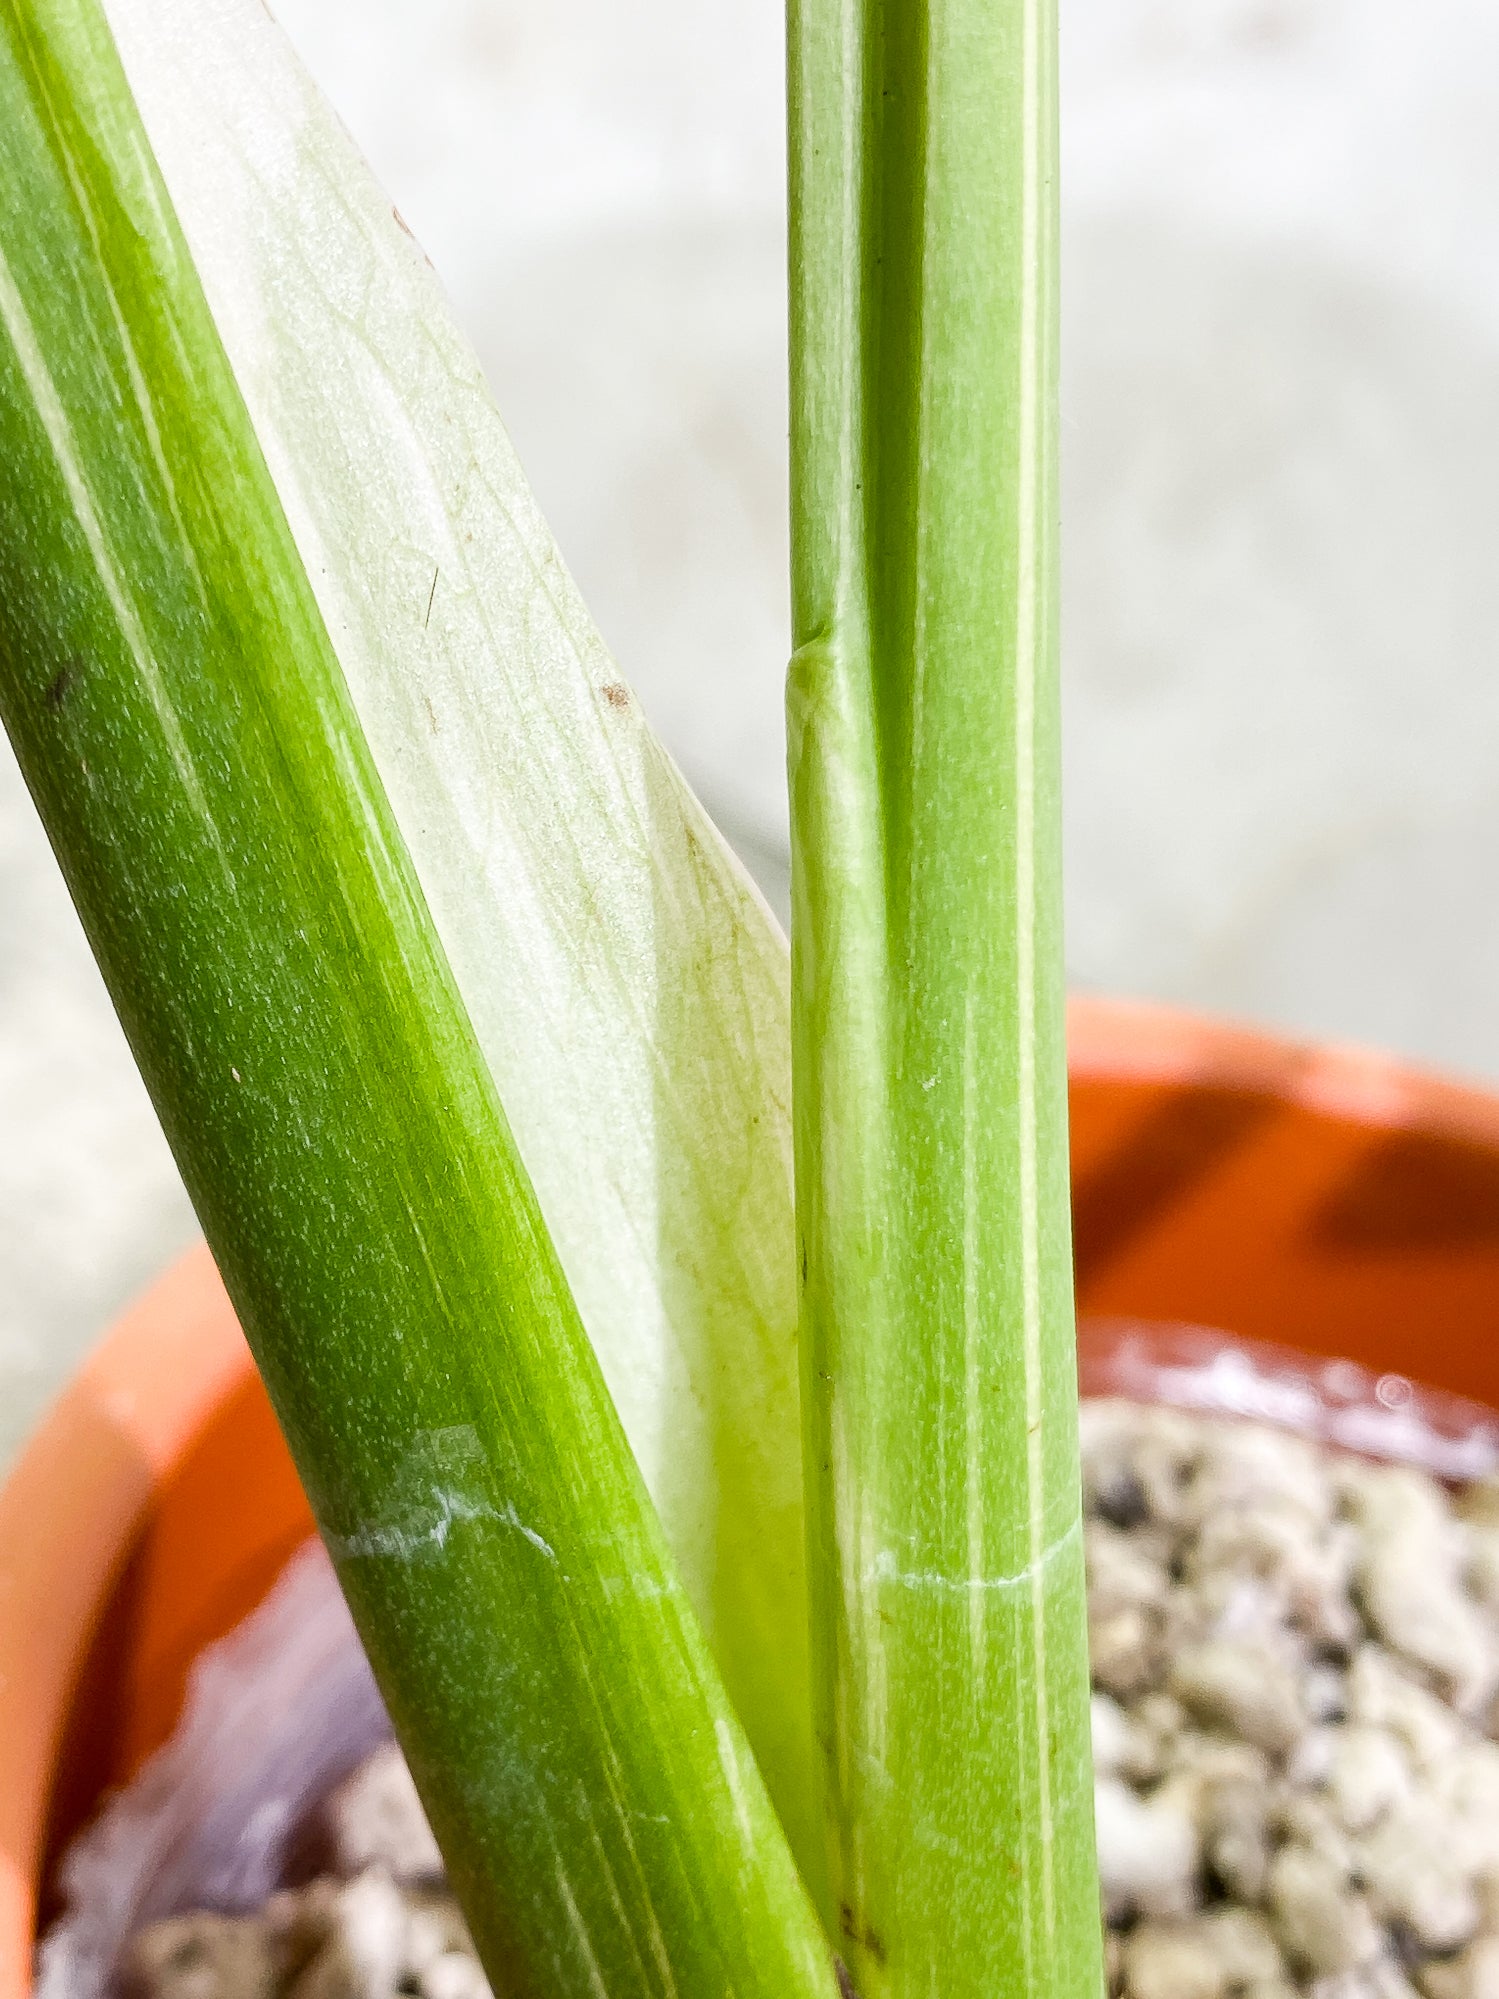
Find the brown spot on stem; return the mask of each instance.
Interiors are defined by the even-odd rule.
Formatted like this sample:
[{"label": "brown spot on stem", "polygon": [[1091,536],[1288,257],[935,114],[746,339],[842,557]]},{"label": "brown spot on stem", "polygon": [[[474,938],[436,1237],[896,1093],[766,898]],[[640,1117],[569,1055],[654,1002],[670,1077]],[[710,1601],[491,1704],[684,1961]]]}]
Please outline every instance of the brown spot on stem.
[{"label": "brown spot on stem", "polygon": [[848,1968],[840,1957],[835,1955],[834,1960],[835,1975],[842,1999],[859,1999],[858,1992]]},{"label": "brown spot on stem", "polygon": [[81,674],[81,663],[75,659],[63,665],[54,676],[44,693],[44,704],[49,712],[55,714],[60,713],[71,691]]},{"label": "brown spot on stem", "polygon": [[621,682],[605,684],[601,690],[604,699],[613,707],[619,710],[626,710],[630,704],[630,696],[628,688]]}]

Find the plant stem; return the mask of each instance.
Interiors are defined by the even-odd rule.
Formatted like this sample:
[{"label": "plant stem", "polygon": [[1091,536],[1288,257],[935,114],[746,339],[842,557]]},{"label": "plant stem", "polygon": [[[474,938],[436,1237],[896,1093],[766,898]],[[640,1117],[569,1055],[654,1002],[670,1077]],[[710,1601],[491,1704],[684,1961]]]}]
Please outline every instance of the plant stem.
[{"label": "plant stem", "polygon": [[573,586],[440,283],[260,0],[105,0],[105,9],[220,338],[268,462],[371,752],[584,1325],[729,1694],[802,1869],[821,1869],[821,1823],[812,1783],[792,1193],[789,986],[787,945],[651,731]]},{"label": "plant stem", "polygon": [[0,0],[0,648],[0,710],[281,1419],[496,1988],[536,1994],[829,1995],[832,1961],[675,1569],[578,1316],[388,801],[98,7],[90,0]]},{"label": "plant stem", "polygon": [[862,1994],[1092,1996],[1100,1987],[1100,1921],[1093,1845],[1066,1157],[1056,644],[1056,412],[1055,27],[1051,0],[790,0],[790,66],[794,637],[788,693],[793,830],[794,1075],[813,1648],[838,1922]]}]

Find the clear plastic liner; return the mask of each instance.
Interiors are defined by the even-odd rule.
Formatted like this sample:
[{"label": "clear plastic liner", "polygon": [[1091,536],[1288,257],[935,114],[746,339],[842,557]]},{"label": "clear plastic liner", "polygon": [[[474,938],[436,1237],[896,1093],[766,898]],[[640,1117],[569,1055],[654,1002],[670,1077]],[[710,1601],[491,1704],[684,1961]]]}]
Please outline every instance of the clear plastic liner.
[{"label": "clear plastic liner", "polygon": [[[259,1906],[284,1879],[310,1811],[385,1738],[390,1727],[325,1554],[316,1542],[297,1554],[260,1610],[199,1660],[185,1712],[174,1736],[71,1848],[60,1876],[66,1910],[39,1953],[37,1999],[106,1999],[123,1944],[142,1923],[191,1909],[246,1910]],[[1480,1405],[1342,1360],[1320,1359],[1196,1326],[1093,1318],[1079,1329],[1081,1386],[1087,1396],[1114,1396],[1277,1425],[1358,1454],[1417,1465],[1445,1480],[1464,1483],[1499,1470],[1499,1417]]]},{"label": "clear plastic liner", "polygon": [[71,1847],[60,1870],[64,1912],[39,1951],[35,1999],[104,1999],[127,1937],[146,1922],[192,1909],[243,1911],[258,1908],[281,1883],[311,1810],[392,1731],[322,1544],[313,1541],[298,1551],[263,1604],[230,1635],[203,1653],[194,1670],[184,1711],[173,1736]]},{"label": "clear plastic liner", "polygon": [[1110,1396],[1268,1423],[1359,1455],[1418,1466],[1444,1481],[1463,1483],[1492,1475],[1499,1466],[1499,1418],[1493,1410],[1446,1392],[1422,1387],[1399,1373],[1375,1373],[1350,1360],[1322,1358],[1188,1324],[1091,1317],[1079,1327],[1080,1386],[1084,1396]]}]

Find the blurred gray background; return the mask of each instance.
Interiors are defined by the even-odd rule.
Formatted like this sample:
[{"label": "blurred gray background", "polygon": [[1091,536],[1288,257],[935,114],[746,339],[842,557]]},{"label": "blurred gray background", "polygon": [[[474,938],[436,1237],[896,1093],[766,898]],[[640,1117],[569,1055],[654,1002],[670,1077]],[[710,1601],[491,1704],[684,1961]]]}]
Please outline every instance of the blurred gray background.
[{"label": "blurred gray background", "polygon": [[[1481,0],[1063,0],[1065,629],[1069,960],[1074,983],[1233,1011],[1320,1036],[1380,1042],[1448,1066],[1499,1077],[1499,9]],[[766,0],[276,0],[279,14],[447,281],[567,556],[648,712],[773,897],[783,903],[786,849],[780,687],[786,641],[780,5]],[[193,1221],[8,753],[0,751],[0,1458],[107,1318],[192,1234]]]}]

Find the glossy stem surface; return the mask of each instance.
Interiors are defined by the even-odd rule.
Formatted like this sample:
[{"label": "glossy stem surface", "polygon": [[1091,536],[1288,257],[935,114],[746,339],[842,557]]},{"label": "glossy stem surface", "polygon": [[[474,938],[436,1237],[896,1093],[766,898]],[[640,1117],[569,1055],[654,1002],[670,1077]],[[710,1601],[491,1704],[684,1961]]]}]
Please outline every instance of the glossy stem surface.
[{"label": "glossy stem surface", "polygon": [[790,59],[794,655],[788,684],[793,839],[794,1084],[814,1675],[840,1945],[861,1995],[1089,1999],[1100,1990],[1100,1926],[1093,1834],[1069,1231],[1061,928],[1057,654],[1056,36],[1050,0],[791,0]]}]

